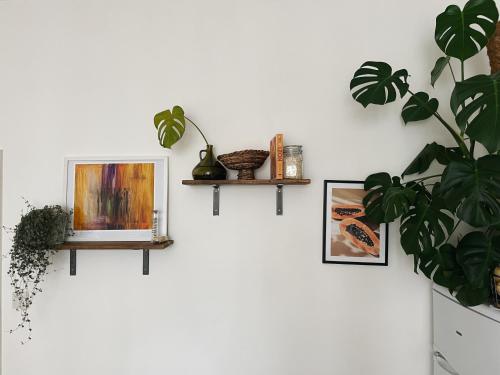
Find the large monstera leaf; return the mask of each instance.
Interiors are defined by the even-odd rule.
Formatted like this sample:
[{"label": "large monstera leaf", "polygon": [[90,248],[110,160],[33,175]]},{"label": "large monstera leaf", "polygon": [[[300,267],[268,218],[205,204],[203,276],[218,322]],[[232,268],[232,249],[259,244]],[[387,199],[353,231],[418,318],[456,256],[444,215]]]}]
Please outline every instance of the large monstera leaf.
[{"label": "large monstera leaf", "polygon": [[457,161],[463,158],[460,148],[447,148],[434,142],[426,145],[417,156],[404,171],[402,174],[403,177],[409,175],[417,173],[420,174],[428,170],[434,160],[443,165],[447,165],[453,160]]},{"label": "large monstera leaf", "polygon": [[467,223],[475,227],[483,227],[498,224],[500,216],[500,155],[488,155],[475,160],[469,160],[465,159],[451,162],[446,168],[443,174],[440,188],[440,192],[446,201],[449,207],[458,207],[457,212],[457,216]]},{"label": "large monstera leaf", "polygon": [[350,85],[351,92],[354,99],[366,107],[370,104],[382,105],[394,101],[397,97],[397,91],[402,98],[407,92],[409,86],[407,82],[408,73],[404,68],[393,73],[391,66],[384,62],[376,62],[370,61],[364,63],[355,73]]},{"label": "large monstera leaf", "polygon": [[154,118],[154,123],[158,133],[158,139],[161,145],[166,148],[170,148],[183,136],[185,129],[185,118],[183,109],[179,106],[174,106],[172,110],[166,110],[155,115]]},{"label": "large monstera leaf", "polygon": [[438,284],[452,290],[465,283],[465,277],[461,268],[456,259],[456,248],[447,243],[437,248],[428,248],[423,251],[420,256],[420,263],[419,268],[424,274],[424,275]]},{"label": "large monstera leaf", "polygon": [[454,222],[453,216],[446,208],[443,200],[434,194],[430,198],[428,194],[418,193],[417,197],[414,204],[406,213],[402,215],[400,230],[401,238],[400,242],[405,252],[409,255],[414,255],[415,271],[422,253],[428,253],[443,244],[449,234],[453,230]]},{"label": "large monstera leaf", "polygon": [[474,140],[479,142],[485,146],[490,153],[500,150],[500,72],[490,76],[484,75],[478,75],[457,83],[451,97],[451,108],[455,115],[457,124],[463,130]]},{"label": "large monstera leaf", "polygon": [[366,216],[373,221],[377,223],[388,223],[393,221],[408,211],[415,198],[416,192],[409,188],[402,186],[399,177],[392,177],[387,173],[383,172],[370,175],[365,181],[364,185],[364,189],[369,191],[363,200]]},{"label": "large monstera leaf", "polygon": [[439,104],[438,100],[434,98],[430,98],[428,94],[424,92],[418,92],[412,96],[404,106],[402,110],[402,117],[405,123],[416,121],[424,120],[429,118],[436,113],[438,108]]},{"label": "large monstera leaf", "polygon": [[465,5],[463,11],[457,5],[451,5],[447,7],[445,11],[436,18],[435,39],[441,50],[447,55],[464,61],[478,53],[481,49],[485,47],[489,39],[494,33],[498,19],[498,12],[494,0],[470,0]]},{"label": "large monstera leaf", "polygon": [[500,263],[500,237],[489,238],[483,232],[473,232],[466,235],[459,243],[457,247],[457,261],[463,270],[466,278],[466,283],[458,289],[457,299],[464,304],[469,305],[476,305],[486,302],[489,296],[490,290],[490,275],[493,268]]}]

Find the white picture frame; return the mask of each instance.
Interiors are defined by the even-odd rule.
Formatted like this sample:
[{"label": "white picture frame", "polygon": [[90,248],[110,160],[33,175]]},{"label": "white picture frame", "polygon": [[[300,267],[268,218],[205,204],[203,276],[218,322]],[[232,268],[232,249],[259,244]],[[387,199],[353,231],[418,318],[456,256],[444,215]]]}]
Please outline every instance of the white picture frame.
[{"label": "white picture frame", "polygon": [[[153,209],[158,211],[158,235],[163,236],[168,236],[168,156],[93,156],[91,157],[66,157],[64,178],[65,184],[64,188],[66,205],[68,209],[74,212],[75,208],[75,170],[77,165],[84,164],[123,164],[154,163],[154,174]],[[102,229],[80,230],[74,228],[74,215],[72,214],[71,226],[75,235],[68,237],[68,241],[150,241],[152,238],[152,229]]]}]

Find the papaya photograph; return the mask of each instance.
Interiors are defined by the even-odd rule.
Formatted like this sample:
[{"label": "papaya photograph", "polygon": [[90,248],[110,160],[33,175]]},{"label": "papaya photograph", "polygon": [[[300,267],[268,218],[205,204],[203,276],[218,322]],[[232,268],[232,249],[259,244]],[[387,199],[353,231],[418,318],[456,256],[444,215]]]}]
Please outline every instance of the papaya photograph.
[{"label": "papaya photograph", "polygon": [[363,200],[367,193],[364,189],[363,182],[353,181],[325,180],[324,197],[323,263],[341,263],[387,265],[387,224],[375,224],[368,219],[366,215]]}]

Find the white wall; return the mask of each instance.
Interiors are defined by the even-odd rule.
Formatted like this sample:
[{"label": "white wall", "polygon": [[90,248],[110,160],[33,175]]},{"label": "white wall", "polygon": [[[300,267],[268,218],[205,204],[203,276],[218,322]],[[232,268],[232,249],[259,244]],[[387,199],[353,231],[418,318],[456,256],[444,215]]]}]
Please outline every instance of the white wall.
[{"label": "white wall", "polygon": [[[401,253],[396,226],[391,227],[389,267],[322,265],[322,179],[362,179],[369,173],[384,170],[399,174],[420,148],[431,138],[448,139],[434,121],[404,128],[398,114],[403,103],[365,110],[351,99],[348,87],[354,70],[367,59],[384,60],[409,69],[414,90],[430,90],[429,73],[439,52],[433,41],[434,19],[447,3],[436,0],[423,4],[410,0],[330,1],[201,0],[139,1],[109,0],[64,1],[9,0],[0,2],[0,148],[5,148],[4,224],[14,226],[23,206],[22,195],[37,205],[63,202],[63,160],[64,156],[170,154],[170,234],[176,242],[170,250],[151,254],[151,276],[141,276],[141,252],[78,252],[77,277],[69,277],[69,253],[57,254],[55,265],[33,307],[33,342],[21,347],[18,337],[5,333],[19,318],[11,306],[9,279],[2,273],[3,375],[173,374],[266,375],[340,374],[405,375],[430,374],[431,326],[429,282],[412,273],[412,260]],[[226,187],[221,191],[221,217],[211,217],[211,189],[181,186],[180,180],[189,176],[203,142],[191,127],[171,153],[158,146],[152,120],[153,113],[178,103],[200,124],[219,153],[248,148],[266,148],[271,135],[283,130],[289,143],[304,144],[306,174],[314,181],[310,186],[285,188],[285,216],[275,215],[273,187]],[[449,116],[444,82],[440,84],[443,114]],[[4,235],[3,254],[7,254],[10,242]],[[483,55],[477,66],[487,66]],[[267,166],[258,173],[267,175]]]}]

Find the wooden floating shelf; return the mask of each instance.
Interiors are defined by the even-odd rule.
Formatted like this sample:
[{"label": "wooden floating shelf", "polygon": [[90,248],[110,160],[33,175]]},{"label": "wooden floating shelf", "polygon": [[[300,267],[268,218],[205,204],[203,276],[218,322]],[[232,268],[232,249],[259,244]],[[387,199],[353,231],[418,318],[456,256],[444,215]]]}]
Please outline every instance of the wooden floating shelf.
[{"label": "wooden floating shelf", "polygon": [[311,183],[311,179],[282,179],[278,180],[274,179],[266,179],[244,180],[230,179],[228,180],[182,180],[182,185],[234,185],[283,185],[306,185]]},{"label": "wooden floating shelf", "polygon": [[149,250],[159,250],[164,249],[172,245],[175,241],[169,240],[158,243],[154,243],[149,241],[73,241],[75,242],[68,241],[56,247],[55,250],[70,250],[70,275],[76,275],[76,251],[79,250],[143,250],[143,275],[149,275]]},{"label": "wooden floating shelf", "polygon": [[73,242],[69,241],[62,244],[57,247],[56,250],[143,250],[164,249],[172,244],[175,241],[169,240],[159,243],[155,243],[148,241],[75,241]]},{"label": "wooden floating shelf", "polygon": [[311,183],[311,179],[267,179],[241,180],[234,179],[232,180],[182,180],[182,185],[199,186],[213,186],[213,216],[219,216],[220,189],[220,185],[272,185],[277,187],[276,198],[276,215],[283,215],[283,186],[288,185],[307,185]]}]

